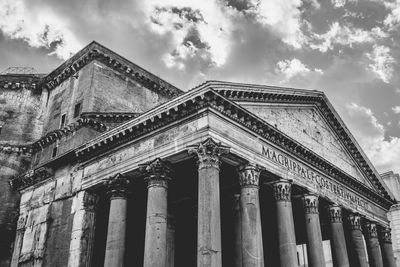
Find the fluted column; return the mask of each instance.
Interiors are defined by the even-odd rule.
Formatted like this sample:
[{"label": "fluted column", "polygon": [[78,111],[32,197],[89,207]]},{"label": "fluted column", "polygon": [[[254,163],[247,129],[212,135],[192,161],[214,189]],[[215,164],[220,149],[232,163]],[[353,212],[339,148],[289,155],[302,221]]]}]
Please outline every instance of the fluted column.
[{"label": "fluted column", "polygon": [[259,197],[259,178],[261,169],[255,165],[250,164],[239,167],[239,183],[241,188],[240,199],[241,230],[242,240],[242,266],[247,267],[263,267],[264,265],[263,247],[261,225],[261,221]]},{"label": "fluted column", "polygon": [[366,251],[366,249],[364,244],[361,223],[361,219],[360,215],[356,214],[351,214],[348,216],[348,220],[350,225],[350,231],[352,248],[349,251],[353,254],[356,266],[357,267],[368,267]]},{"label": "fluted column", "polygon": [[333,259],[334,266],[344,267],[348,267],[349,265],[346,243],[343,226],[342,217],[342,210],[340,206],[336,205],[331,205],[328,209],[329,218],[331,233],[331,247]]},{"label": "fluted column", "polygon": [[157,159],[142,166],[142,169],[147,175],[145,179],[148,183],[148,194],[147,205],[146,226],[145,240],[144,263],[144,267],[162,267],[167,266],[168,255],[167,250],[168,223],[168,211],[167,207],[168,199],[168,183],[170,179],[171,170],[168,163],[161,160],[162,159]]},{"label": "fluted column", "polygon": [[309,266],[312,267],[320,267],[325,266],[325,262],[320,224],[319,213],[318,209],[319,201],[318,196],[310,194],[303,196],[303,205],[305,213],[307,242],[307,250]]},{"label": "fluted column", "polygon": [[369,263],[370,267],[383,267],[382,252],[381,254],[380,247],[378,237],[377,227],[376,223],[367,221],[365,224],[366,242],[367,249],[369,258]]},{"label": "fluted column", "polygon": [[276,203],[276,212],[278,231],[280,262],[280,267],[287,267],[298,266],[297,258],[296,241],[294,223],[292,207],[291,196],[291,182],[284,180],[280,180],[273,184],[274,195]]},{"label": "fluted column", "polygon": [[191,147],[189,151],[197,156],[198,160],[198,178],[199,182],[198,187],[198,227],[197,250],[197,267],[218,267],[222,266],[221,235],[220,195],[219,184],[220,156],[229,152],[228,148],[217,143],[209,138],[197,146]]},{"label": "fluted column", "polygon": [[107,267],[111,266],[116,267],[120,267],[124,266],[125,242],[127,207],[127,195],[128,193],[127,186],[129,182],[123,175],[117,174],[116,176],[106,181],[105,184],[107,188],[107,192],[110,197],[110,208],[108,225],[105,258],[104,266]]},{"label": "fluted column", "polygon": [[392,245],[391,230],[390,228],[380,228],[379,230],[379,234],[381,249],[383,261],[383,265],[386,267],[396,267],[396,266],[393,249]]}]

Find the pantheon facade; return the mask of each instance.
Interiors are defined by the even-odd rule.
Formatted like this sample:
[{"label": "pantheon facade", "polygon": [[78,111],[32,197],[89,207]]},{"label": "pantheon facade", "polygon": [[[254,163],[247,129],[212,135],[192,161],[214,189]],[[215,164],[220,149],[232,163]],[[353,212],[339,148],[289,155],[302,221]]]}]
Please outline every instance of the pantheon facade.
[{"label": "pantheon facade", "polygon": [[24,103],[25,111],[4,121],[0,132],[2,160],[14,163],[3,167],[4,173],[10,174],[0,190],[7,191],[8,200],[16,199],[17,218],[10,228],[13,233],[9,266],[116,266],[214,266],[311,266],[315,267],[332,266],[396,266],[387,213],[395,201],[382,179],[324,94],[320,91],[218,81],[208,81],[190,90],[181,90],[97,43],[93,42],[47,75],[11,74],[0,76],[0,100],[5,104],[2,111],[20,108],[19,103]]}]

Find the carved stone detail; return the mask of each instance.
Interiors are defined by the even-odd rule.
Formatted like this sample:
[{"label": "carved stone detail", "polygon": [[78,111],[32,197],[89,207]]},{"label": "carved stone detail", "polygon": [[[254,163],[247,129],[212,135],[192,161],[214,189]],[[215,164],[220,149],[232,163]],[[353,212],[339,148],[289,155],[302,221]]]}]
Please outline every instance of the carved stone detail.
[{"label": "carved stone detail", "polygon": [[243,165],[238,168],[239,179],[239,183],[241,187],[258,187],[259,185],[259,179],[261,171],[260,167],[254,164],[245,164],[247,165]]},{"label": "carved stone detail", "polygon": [[391,244],[392,242],[391,233],[391,229],[387,227],[385,228],[383,228],[383,227],[379,229],[379,233],[380,241],[383,243],[387,243]]},{"label": "carved stone detail", "polygon": [[378,234],[377,227],[376,223],[368,221],[367,221],[364,226],[365,230],[366,237],[370,239],[373,238],[378,238]]},{"label": "carved stone detail", "polygon": [[349,224],[352,230],[361,230],[361,216],[358,214],[349,214],[348,217]]},{"label": "carved stone detail", "polygon": [[83,197],[82,206],[84,210],[92,212],[96,210],[97,208],[98,201],[99,199],[98,195],[97,195],[93,193],[85,192],[84,196]]},{"label": "carved stone detail", "polygon": [[273,184],[274,196],[276,201],[285,201],[290,202],[291,200],[291,183],[290,181],[280,180],[282,181],[278,181]]},{"label": "carved stone detail", "polygon": [[332,205],[328,207],[329,214],[329,218],[331,223],[342,223],[342,208],[340,206],[336,205]]},{"label": "carved stone detail", "polygon": [[172,179],[170,178],[172,171],[171,165],[169,162],[162,160],[159,158],[144,164],[140,165],[140,170],[146,175],[145,179],[148,183],[148,187],[152,187],[155,186],[168,188],[168,182]]},{"label": "carved stone detail", "polygon": [[107,194],[108,194],[110,198],[116,198],[120,197],[125,198],[127,197],[129,193],[128,188],[129,181],[126,177],[121,174],[117,174],[104,182],[105,185],[107,190]]},{"label": "carved stone detail", "polygon": [[198,159],[197,164],[198,162],[199,169],[208,168],[217,168],[218,170],[221,163],[220,158],[223,155],[229,153],[229,148],[216,142],[211,138],[207,138],[206,140],[198,145],[190,146],[188,153],[196,155]]},{"label": "carved stone detail", "polygon": [[303,196],[303,205],[305,213],[308,214],[312,213],[317,214],[319,213],[318,209],[319,203],[319,199],[317,195],[308,194]]}]

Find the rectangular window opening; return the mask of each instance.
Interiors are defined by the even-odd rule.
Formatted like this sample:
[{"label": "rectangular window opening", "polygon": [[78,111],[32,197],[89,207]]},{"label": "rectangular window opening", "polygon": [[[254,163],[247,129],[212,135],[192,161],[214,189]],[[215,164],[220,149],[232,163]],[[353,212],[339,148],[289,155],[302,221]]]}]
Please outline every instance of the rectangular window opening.
[{"label": "rectangular window opening", "polygon": [[52,152],[52,158],[56,157],[58,152],[58,144],[59,146],[58,140],[54,145]]},{"label": "rectangular window opening", "polygon": [[81,111],[82,105],[81,103],[77,103],[75,106],[74,111],[74,118],[78,117],[80,115]]},{"label": "rectangular window opening", "polygon": [[60,125],[60,129],[64,128],[65,124],[66,116],[66,114],[63,114],[61,118]]}]

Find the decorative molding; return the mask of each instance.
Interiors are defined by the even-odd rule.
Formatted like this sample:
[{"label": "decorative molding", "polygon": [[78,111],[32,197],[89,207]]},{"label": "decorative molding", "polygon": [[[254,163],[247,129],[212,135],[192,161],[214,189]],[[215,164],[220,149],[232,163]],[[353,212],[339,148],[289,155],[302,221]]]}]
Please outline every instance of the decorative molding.
[{"label": "decorative molding", "polygon": [[380,242],[385,243],[392,244],[391,229],[388,227],[380,227],[379,230],[379,236]]},{"label": "decorative molding", "polygon": [[365,230],[366,238],[370,239],[374,238],[378,238],[377,224],[373,222],[367,221],[366,221],[364,226]]},{"label": "decorative molding", "polygon": [[16,90],[23,89],[35,91],[40,86],[42,78],[45,75],[35,74],[0,74],[0,89]]},{"label": "decorative molding", "polygon": [[142,113],[132,113],[112,112],[107,112],[103,113],[95,112],[84,112],[81,114],[81,118],[91,119],[97,121],[111,123],[121,123],[137,117]]},{"label": "decorative molding", "polygon": [[318,208],[319,204],[319,198],[317,195],[309,194],[308,195],[304,195],[302,199],[303,201],[303,207],[306,214],[318,214],[319,212]]},{"label": "decorative molding", "polygon": [[[330,103],[322,92],[288,88],[273,87],[269,86],[236,84],[227,82],[209,81],[197,87],[204,87],[208,86],[212,88],[222,95],[230,100],[236,101],[257,102],[291,103],[312,104],[316,106],[332,128],[336,132],[344,147],[347,148],[349,153],[358,165],[360,169],[369,179],[376,190],[387,197],[389,196],[378,177],[375,171],[365,159],[365,155],[361,152],[359,147],[355,143],[351,135],[338,117],[332,110]],[[240,86],[249,88],[246,89],[240,89]]]},{"label": "decorative molding", "polygon": [[145,174],[146,175],[145,179],[148,183],[148,188],[153,187],[161,187],[168,188],[168,184],[171,180],[172,168],[170,163],[159,158],[144,164],[139,165],[139,170]]},{"label": "decorative molding", "polygon": [[127,198],[129,191],[128,189],[129,181],[125,176],[119,173],[116,175],[111,177],[104,182],[104,184],[107,190],[107,195],[111,198],[109,199],[118,198]]},{"label": "decorative molding", "polygon": [[260,174],[262,169],[258,166],[254,164],[248,163],[248,164],[240,166],[238,169],[239,181],[240,186],[243,187],[257,187],[258,189]]},{"label": "decorative molding", "polygon": [[21,175],[11,177],[9,182],[10,182],[11,187],[15,189],[22,189],[44,180],[52,176],[54,174],[53,173],[52,169],[44,167],[40,167],[40,168],[33,170],[31,170]]},{"label": "decorative molding", "polygon": [[330,205],[328,208],[328,212],[329,218],[331,223],[342,223],[342,208],[340,206],[336,205]]},{"label": "decorative molding", "polygon": [[280,180],[278,181],[273,183],[272,185],[273,187],[275,200],[278,201],[291,202],[291,182],[289,181],[284,180]]},{"label": "decorative molding", "polygon": [[347,218],[349,223],[351,230],[362,230],[361,221],[361,216],[358,214],[349,214]]},{"label": "decorative molding", "polygon": [[229,148],[220,144],[222,143],[216,143],[212,138],[208,138],[200,144],[188,147],[189,154],[193,154],[197,156],[198,161],[197,161],[199,169],[210,168],[217,168],[218,170],[221,163],[220,158],[221,156],[229,153]]},{"label": "decorative molding", "polygon": [[13,153],[22,154],[30,156],[35,153],[52,144],[64,137],[68,136],[82,128],[87,127],[95,130],[100,132],[104,132],[108,129],[106,125],[99,121],[89,118],[80,118],[75,122],[70,124],[61,129],[57,129],[50,132],[45,135],[38,140],[30,144],[21,145],[5,144],[0,144],[0,152],[11,154],[9,153]]},{"label": "decorative molding", "polygon": [[74,75],[85,66],[91,62],[96,60],[102,63],[128,78],[133,80],[139,83],[148,89],[156,92],[160,94],[172,97],[184,93],[179,89],[133,63],[129,61],[96,42],[92,42],[87,46],[76,54],[70,59],[65,62],[55,70],[48,75],[43,80],[43,84],[47,89],[52,90],[67,79]]}]

